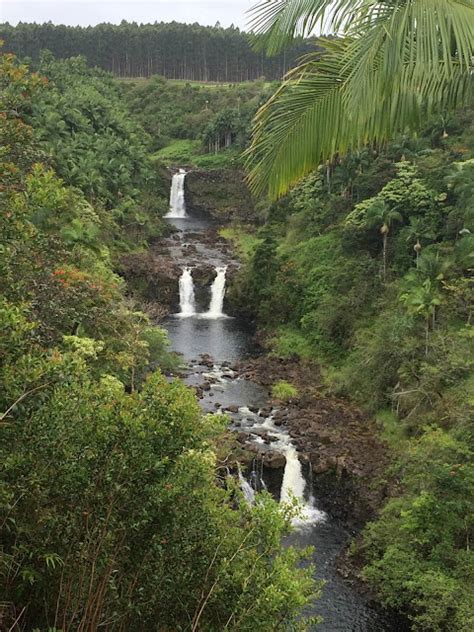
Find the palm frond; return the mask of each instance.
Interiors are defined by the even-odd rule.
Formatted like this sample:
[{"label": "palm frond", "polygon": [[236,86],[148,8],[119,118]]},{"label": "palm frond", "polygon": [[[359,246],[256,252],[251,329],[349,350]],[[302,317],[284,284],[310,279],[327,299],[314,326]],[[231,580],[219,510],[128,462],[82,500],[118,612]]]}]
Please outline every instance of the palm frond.
[{"label": "palm frond", "polygon": [[332,0],[263,0],[249,10],[249,26],[252,31],[259,36],[260,46],[265,48],[270,55],[278,52],[294,38],[300,36],[305,37],[311,35],[318,26],[319,30],[333,33],[338,32],[343,24],[348,25],[353,17],[357,14],[357,8],[365,4],[368,0],[340,0],[336,2]]},{"label": "palm frond", "polygon": [[[280,196],[298,179],[324,161],[369,142],[382,143],[392,138],[396,133],[415,130],[428,113],[452,109],[469,98],[472,83],[471,70],[474,36],[474,0],[362,0],[351,4],[353,13],[349,21],[346,0],[335,3],[337,16],[347,15],[345,26],[351,35],[344,40],[325,40],[326,53],[321,57],[314,54],[306,57],[298,67],[289,73],[280,89],[257,114],[251,148],[248,153],[249,180],[254,192],[267,190],[272,197]],[[270,29],[295,29],[296,14],[302,19],[319,19],[327,4],[321,0],[288,0],[284,2],[270,2],[276,11],[270,17]]]}]

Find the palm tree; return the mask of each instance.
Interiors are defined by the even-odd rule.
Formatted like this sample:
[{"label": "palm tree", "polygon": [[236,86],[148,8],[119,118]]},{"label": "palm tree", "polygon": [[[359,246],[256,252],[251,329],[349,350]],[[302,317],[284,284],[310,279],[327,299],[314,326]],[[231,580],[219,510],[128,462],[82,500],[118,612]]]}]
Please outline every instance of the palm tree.
[{"label": "palm tree", "polygon": [[425,356],[428,356],[429,346],[430,319],[432,322],[432,330],[435,330],[437,308],[441,303],[441,295],[439,290],[436,286],[430,279],[426,279],[422,282],[414,277],[409,277],[412,282],[407,292],[401,295],[400,299],[406,306],[408,313],[418,316],[419,315],[423,316],[425,323]]},{"label": "palm tree", "polygon": [[448,110],[469,99],[474,37],[474,0],[261,0],[251,11],[251,24],[261,44],[271,53],[277,52],[296,36],[312,34],[316,29],[336,37],[318,40],[326,51],[309,54],[286,77],[280,88],[259,111],[255,119],[252,143],[248,153],[249,182],[256,193],[267,191],[273,199],[286,192],[293,183],[320,164],[370,143],[381,145],[397,134],[416,130],[428,113]]},{"label": "palm tree", "polygon": [[394,209],[391,209],[384,200],[377,199],[367,210],[366,222],[369,227],[378,227],[381,235],[382,235],[383,251],[383,280],[386,281],[387,259],[387,245],[389,232],[391,227],[394,222],[402,222],[403,218],[401,214]]},{"label": "palm tree", "polygon": [[429,231],[426,225],[424,218],[420,217],[410,217],[410,223],[404,230],[406,237],[406,241],[411,243],[415,242],[413,248],[416,254],[416,266],[418,269],[420,254],[422,250],[421,238],[424,237],[429,238],[433,238],[432,231]]}]

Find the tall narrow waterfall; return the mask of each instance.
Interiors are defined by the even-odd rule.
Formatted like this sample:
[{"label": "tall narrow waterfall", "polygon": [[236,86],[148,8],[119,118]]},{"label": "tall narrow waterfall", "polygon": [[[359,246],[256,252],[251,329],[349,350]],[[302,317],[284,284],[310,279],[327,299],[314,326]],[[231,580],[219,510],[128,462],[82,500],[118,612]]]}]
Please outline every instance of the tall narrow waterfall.
[{"label": "tall narrow waterfall", "polygon": [[216,276],[211,288],[211,298],[209,310],[203,315],[208,318],[219,318],[225,316],[223,312],[223,306],[226,287],[226,274],[227,266],[223,267],[216,267]]},{"label": "tall narrow waterfall", "polygon": [[186,174],[185,170],[181,169],[177,173],[173,175],[170,196],[170,211],[164,216],[167,218],[180,218],[182,219],[187,217],[186,211],[185,200],[184,185]]},{"label": "tall narrow waterfall", "polygon": [[180,316],[191,316],[196,313],[195,304],[194,286],[190,267],[185,267],[179,280],[180,310]]}]

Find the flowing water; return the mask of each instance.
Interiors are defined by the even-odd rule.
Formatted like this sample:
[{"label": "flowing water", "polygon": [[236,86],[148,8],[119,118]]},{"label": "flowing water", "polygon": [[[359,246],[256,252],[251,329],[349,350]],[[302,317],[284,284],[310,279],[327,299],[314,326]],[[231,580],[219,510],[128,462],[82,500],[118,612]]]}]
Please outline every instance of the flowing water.
[{"label": "flowing water", "polygon": [[225,294],[226,274],[227,266],[216,267],[216,276],[211,288],[211,300],[209,310],[203,315],[207,318],[220,318],[224,317],[223,307]]},{"label": "flowing water", "polygon": [[186,173],[182,168],[177,173],[173,175],[170,196],[170,207],[169,211],[165,217],[170,218],[182,219],[186,218],[185,194],[184,190]]},{"label": "flowing water", "polygon": [[394,632],[399,629],[396,623],[373,608],[366,599],[338,575],[336,568],[337,558],[350,538],[348,532],[329,516],[318,509],[313,493],[318,495],[310,481],[306,481],[297,452],[285,430],[274,423],[273,416],[277,411],[268,409],[269,392],[260,385],[240,377],[230,368],[234,363],[255,354],[252,336],[245,322],[238,319],[225,317],[224,308],[227,256],[200,243],[198,233],[207,229],[209,224],[188,215],[189,221],[181,217],[169,220],[179,231],[182,243],[189,243],[193,238],[196,246],[205,252],[208,262],[215,267],[216,275],[207,298],[201,298],[202,304],[195,300],[190,262],[183,259],[179,261],[184,270],[179,283],[180,295],[180,315],[187,318],[169,317],[166,323],[173,349],[182,354],[189,368],[185,380],[189,385],[206,385],[201,402],[204,411],[223,412],[231,406],[232,427],[248,433],[261,450],[269,449],[285,454],[286,464],[282,475],[264,468],[261,459],[256,458],[250,472],[239,474],[242,490],[248,502],[254,501],[256,491],[267,487],[281,503],[294,496],[300,499],[302,510],[295,522],[295,530],[288,539],[289,544],[316,547],[312,561],[316,566],[316,577],[326,581],[321,597],[307,612],[321,615],[325,621],[316,627],[318,632]]},{"label": "flowing water", "polygon": [[194,315],[196,312],[194,287],[191,270],[189,267],[185,267],[179,280],[180,311],[179,317],[188,317]]}]

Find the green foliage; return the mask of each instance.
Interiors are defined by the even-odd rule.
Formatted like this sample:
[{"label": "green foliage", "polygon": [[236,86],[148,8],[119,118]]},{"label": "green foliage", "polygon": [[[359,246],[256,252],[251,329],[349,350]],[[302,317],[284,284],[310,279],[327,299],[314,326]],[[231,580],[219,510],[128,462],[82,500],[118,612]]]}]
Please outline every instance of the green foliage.
[{"label": "green foliage", "polygon": [[251,227],[241,226],[233,226],[219,229],[219,234],[225,239],[232,242],[238,251],[240,256],[244,261],[250,258],[261,241],[255,234]]},{"label": "green foliage", "polygon": [[364,571],[365,577],[376,586],[385,602],[393,607],[405,608],[409,605],[415,629],[427,631],[453,629],[466,631],[472,628],[474,618],[472,582],[474,561],[470,546],[474,532],[473,510],[474,486],[474,473],[472,453],[464,440],[460,441],[439,429],[429,430],[420,438],[412,442],[409,451],[401,459],[401,465],[404,469],[404,484],[406,491],[402,497],[390,501],[383,510],[380,520],[367,526],[364,546],[368,563]]},{"label": "green foliage", "polygon": [[252,10],[254,26],[264,49],[270,52],[279,51],[297,35],[309,35],[317,26],[329,36],[321,41],[325,50],[306,55],[288,75],[280,88],[259,111],[255,120],[251,147],[249,152],[250,182],[255,191],[268,193],[274,199],[287,192],[294,182],[309,173],[320,164],[337,159],[370,143],[381,145],[401,134],[417,132],[422,126],[425,117],[435,112],[441,115],[470,100],[472,86],[471,77],[474,30],[474,5],[471,0],[425,1],[373,3],[344,0],[289,0],[285,2],[261,0]]},{"label": "green foliage", "polygon": [[[139,234],[142,239],[155,234],[159,228],[156,218],[167,203],[164,182],[147,153],[148,136],[129,113],[112,78],[102,71],[88,69],[83,59],[75,58],[60,62],[44,53],[38,71],[48,79],[42,89],[36,91],[24,111],[26,120],[35,130],[40,145],[57,173],[67,185],[80,189],[87,200],[95,205],[102,224],[102,236],[110,238],[120,232],[121,239],[127,232],[134,241]],[[87,229],[76,225],[70,235],[85,233]],[[44,190],[43,195],[46,201],[50,199],[50,192]]]},{"label": "green foliage", "polygon": [[[169,382],[155,367],[175,368],[166,333],[155,326],[124,297],[124,285],[112,269],[109,227],[123,240],[129,227],[112,172],[92,151],[95,142],[117,142],[112,154],[125,144],[146,154],[145,140],[131,136],[111,111],[116,96],[104,77],[104,90],[112,90],[110,105],[96,80],[77,59],[63,64],[47,60],[47,66],[65,92],[50,83],[34,92],[42,84],[12,57],[0,57],[0,75],[7,88],[1,96],[0,137],[5,141],[0,152],[0,385],[0,520],[3,544],[0,553],[0,623],[8,629],[66,630],[106,628],[120,630],[206,630],[272,628],[307,630],[312,623],[300,614],[319,591],[311,569],[302,565],[306,553],[282,546],[282,538],[290,529],[292,509],[280,507],[266,494],[251,508],[217,456],[225,421],[221,416],[203,416],[193,391],[178,380]],[[146,181],[139,163],[131,163],[125,150],[122,165],[133,170],[121,185],[134,219],[143,209]],[[83,159],[85,176],[96,178],[101,191],[93,192],[72,176]],[[52,126],[46,136],[39,103]],[[68,163],[57,165],[69,150]],[[45,147],[52,156],[47,165]],[[77,124],[77,134],[67,127]]]},{"label": "green foliage", "polygon": [[182,165],[189,165],[194,163],[195,155],[199,152],[201,145],[200,141],[183,139],[177,139],[172,141],[163,148],[157,151],[152,157],[166,165],[173,165],[177,164]]},{"label": "green foliage", "polygon": [[[25,419],[22,414],[7,426],[2,437],[2,459],[4,466],[2,514],[7,526],[4,541],[4,568],[17,570],[2,596],[20,611],[27,602],[31,604],[25,620],[44,627],[48,611],[65,630],[85,623],[99,625],[111,618],[128,628],[149,629],[157,625],[175,629],[192,619],[208,630],[220,630],[222,620],[235,619],[240,629],[251,629],[255,622],[291,622],[313,591],[309,571],[289,572],[299,559],[298,553],[281,549],[280,538],[289,523],[270,499],[262,499],[259,509],[249,509],[243,501],[232,509],[233,485],[226,491],[214,483],[216,461],[209,442],[222,429],[217,418],[201,419],[199,407],[191,391],[178,382],[170,384],[160,375],[151,376],[138,395],[126,395],[118,383],[106,378],[98,382],[89,380],[84,366],[81,372],[69,370],[67,384],[58,384],[43,403]],[[255,599],[262,587],[264,595]]]},{"label": "green foliage", "polygon": [[474,621],[472,585],[474,576],[472,504],[473,498],[474,333],[472,325],[474,246],[472,219],[473,181],[471,177],[474,142],[471,106],[446,119],[435,118],[427,122],[424,133],[415,141],[405,138],[396,139],[381,152],[366,148],[314,171],[281,200],[265,207],[266,222],[256,235],[262,240],[239,276],[239,300],[256,319],[264,333],[271,353],[284,357],[297,356],[322,363],[322,373],[329,391],[350,398],[377,417],[380,434],[391,450],[393,463],[386,475],[391,496],[380,517],[369,526],[363,536],[364,576],[386,604],[411,616],[415,630],[471,630]]},{"label": "green foliage", "polygon": [[286,402],[294,398],[298,397],[299,392],[297,388],[293,385],[283,380],[277,382],[272,386],[271,391],[273,397],[282,401]]}]

